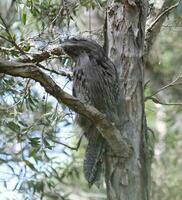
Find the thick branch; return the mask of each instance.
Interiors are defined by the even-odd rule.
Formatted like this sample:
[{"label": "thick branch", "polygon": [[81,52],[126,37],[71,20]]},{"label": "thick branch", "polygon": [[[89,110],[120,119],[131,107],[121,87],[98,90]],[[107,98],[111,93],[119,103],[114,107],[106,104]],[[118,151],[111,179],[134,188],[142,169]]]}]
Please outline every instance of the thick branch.
[{"label": "thick branch", "polygon": [[131,153],[131,149],[130,147],[120,134],[119,130],[115,127],[115,125],[108,120],[105,115],[101,113],[95,108],[89,105],[88,105],[74,97],[65,92],[47,75],[43,72],[35,65],[31,63],[24,63],[9,61],[0,58],[0,73],[4,73],[9,75],[22,77],[25,78],[30,78],[38,82],[44,87],[45,91],[52,95],[53,96],[59,101],[57,102],[63,103],[76,112],[85,116],[91,120],[96,126],[103,136],[107,141],[115,153],[119,156],[127,158],[130,154]]}]

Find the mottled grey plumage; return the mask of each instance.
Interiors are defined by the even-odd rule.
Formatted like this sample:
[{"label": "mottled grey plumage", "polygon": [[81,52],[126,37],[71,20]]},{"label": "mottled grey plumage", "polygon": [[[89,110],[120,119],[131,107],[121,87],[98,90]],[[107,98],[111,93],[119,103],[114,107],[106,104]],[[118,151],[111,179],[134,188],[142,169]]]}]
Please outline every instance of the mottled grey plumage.
[{"label": "mottled grey plumage", "polygon": [[[74,60],[75,64],[73,71],[73,95],[78,98],[95,107],[100,111],[105,114],[110,120],[115,122],[117,118],[117,73],[114,65],[105,54],[103,48],[94,41],[86,39],[77,39],[73,38],[65,41],[62,45],[65,52]],[[88,141],[88,145],[86,151],[84,163],[84,173],[87,180],[90,186],[94,183],[99,180],[101,172],[101,167],[104,150],[104,146],[107,144],[105,140],[96,128],[94,124],[83,116],[78,114],[76,120],[79,125],[83,130],[86,137]]]}]

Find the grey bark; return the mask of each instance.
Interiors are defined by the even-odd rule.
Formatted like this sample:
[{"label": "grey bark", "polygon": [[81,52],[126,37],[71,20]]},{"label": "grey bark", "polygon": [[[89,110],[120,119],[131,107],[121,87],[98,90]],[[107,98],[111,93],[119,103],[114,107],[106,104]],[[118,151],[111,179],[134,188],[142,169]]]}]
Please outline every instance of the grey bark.
[{"label": "grey bark", "polygon": [[[132,0],[119,1],[109,0],[108,2],[107,15],[107,39],[107,49],[108,55],[116,65],[119,76],[119,86],[120,90],[119,94],[120,102],[120,126],[116,128],[113,124],[108,121],[100,112],[67,94],[62,91],[49,77],[32,65],[6,62],[1,60],[0,65],[0,72],[16,76],[20,76],[26,78],[31,78],[41,83],[41,84],[47,91],[58,99],[58,101],[66,104],[72,109],[88,118],[96,124],[97,128],[104,136],[115,153],[113,153],[111,149],[108,149],[105,161],[106,169],[107,190],[108,200],[148,200],[148,187],[149,173],[146,155],[147,150],[145,137],[146,129],[143,94],[143,53],[144,33],[146,18],[146,12],[147,8],[145,0],[136,1],[137,3]],[[122,154],[128,157],[129,153],[129,149],[127,144],[123,138],[128,138],[133,148],[133,153],[127,162],[119,156]]]},{"label": "grey bark", "polygon": [[162,5],[160,9],[158,10],[156,9],[154,13],[149,18],[147,21],[146,26],[145,46],[145,50],[146,58],[145,58],[148,62],[150,59],[150,52],[152,48],[155,41],[156,41],[157,37],[158,36],[162,26],[166,19],[169,13],[173,10],[179,5],[179,0],[178,2],[174,4],[174,2],[170,0],[165,0],[161,2]]},{"label": "grey bark", "polygon": [[119,158],[113,156],[112,152],[108,150],[105,163],[106,167],[106,172],[107,192],[108,200],[148,200],[149,198],[148,189],[149,173],[150,165],[148,165],[146,152],[147,152],[145,136],[146,132],[146,124],[144,108],[143,87],[143,69],[144,65],[143,60],[143,52],[146,18],[147,8],[147,4],[145,0],[135,1],[119,1],[109,0],[107,8],[107,26],[106,39],[108,56],[114,63],[117,68],[119,76],[119,86],[120,90],[119,94],[120,104],[120,134],[128,139],[132,145],[133,149],[133,154],[126,162]]}]

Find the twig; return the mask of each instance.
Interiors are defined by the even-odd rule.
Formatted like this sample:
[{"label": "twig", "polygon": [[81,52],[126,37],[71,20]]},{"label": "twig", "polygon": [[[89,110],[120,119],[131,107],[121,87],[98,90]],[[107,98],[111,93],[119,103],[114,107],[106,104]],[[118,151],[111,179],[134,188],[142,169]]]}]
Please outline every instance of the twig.
[{"label": "twig", "polygon": [[182,103],[168,103],[162,102],[158,99],[154,97],[148,97],[147,100],[149,100],[149,99],[153,101],[154,103],[163,105],[172,106],[182,106]]},{"label": "twig", "polygon": [[46,30],[51,26],[49,25],[53,25],[54,23],[61,14],[63,17],[64,7],[64,0],[61,0],[61,2],[59,6],[59,10],[57,14],[53,20],[44,28],[43,29],[38,35],[40,37],[45,31]]},{"label": "twig", "polygon": [[[5,30],[9,36],[10,39],[8,39],[4,37],[5,41],[6,40],[10,42],[14,45],[16,49],[20,51],[20,53],[24,54],[25,56],[26,54],[22,48],[20,48],[13,38],[5,21],[1,15],[0,14],[0,18],[5,28]],[[1,36],[2,37],[3,39],[3,36]]]},{"label": "twig", "polygon": [[[62,49],[60,48],[55,48],[49,52],[47,51],[43,52],[40,54],[34,54],[33,53],[32,58],[28,56],[27,56],[26,52],[23,51],[14,40],[12,37],[10,32],[5,21],[2,17],[0,14],[0,18],[3,23],[4,27],[10,38],[10,39],[7,38],[1,35],[0,36],[2,38],[13,44],[17,50],[21,53],[27,57],[25,58],[19,59],[18,61],[26,63],[30,63],[30,62],[34,63],[38,63],[43,61],[47,59],[52,55],[55,55],[60,56],[62,53]],[[61,71],[57,72],[56,70],[50,69],[49,69],[45,67],[40,64],[35,64],[38,66],[43,69],[56,74],[59,75],[65,76],[70,80],[72,80],[72,73],[70,72]],[[0,49],[1,50],[7,51],[6,47],[4,50],[1,46]],[[13,49],[8,49],[11,51],[13,51]],[[15,53],[15,50],[14,51]]]},{"label": "twig", "polygon": [[36,63],[37,66],[43,69],[52,73],[54,73],[58,75],[65,76],[70,80],[72,80],[72,72],[58,71],[52,69],[48,69],[39,63],[47,59],[51,56],[54,55],[58,56],[62,55],[62,49],[58,47],[56,48],[55,48],[50,51],[45,51],[39,54],[33,54],[31,57],[33,58],[27,57],[29,58],[22,58],[17,61],[19,61],[24,63],[28,63],[33,62],[31,63]]},{"label": "twig", "polygon": [[[20,52],[13,48],[0,47],[0,51],[10,53],[16,53],[14,52],[18,53]],[[8,40],[6,38],[0,35],[0,37],[6,40]],[[10,42],[10,41],[9,40],[9,42]]]},{"label": "twig", "polygon": [[43,61],[47,59],[53,55],[59,56],[59,57],[63,55],[63,51],[62,48],[58,47],[55,48],[47,51],[41,52],[43,53],[32,54],[31,57],[33,58],[21,58],[18,60],[19,62],[28,63],[32,62],[34,63],[38,63]]},{"label": "twig", "polygon": [[159,16],[158,14],[158,17],[152,22],[147,30],[148,31],[150,32],[157,22],[165,15],[166,15],[172,10],[178,6],[180,1],[177,2],[177,3],[164,10]]},{"label": "twig", "polygon": [[0,111],[9,112],[9,110],[13,109],[15,106],[19,104],[22,100],[21,99],[12,105],[8,107],[7,106],[5,107],[0,107]]},{"label": "twig", "polygon": [[64,1],[62,0],[59,6],[59,11],[56,16],[52,21],[51,24],[52,24],[57,20],[61,13],[62,15],[64,11]]},{"label": "twig", "polygon": [[41,68],[52,73],[54,73],[58,75],[65,76],[70,80],[68,81],[72,80],[72,72],[59,71],[59,72],[55,70],[51,69],[49,69],[38,63],[36,65]]},{"label": "twig", "polygon": [[83,137],[83,135],[81,135],[80,139],[79,139],[77,144],[76,147],[72,147],[66,144],[59,141],[55,140],[52,139],[51,141],[56,143],[59,144],[60,144],[72,150],[76,150],[76,152],[79,148]]},{"label": "twig", "polygon": [[58,75],[65,76],[70,80],[72,80],[72,73],[71,71],[67,72],[63,71],[58,71],[51,69],[49,69],[40,64],[40,62],[41,62],[48,59],[49,58],[53,55],[59,56],[62,55],[62,49],[60,47],[56,47],[58,48],[55,48],[49,51],[45,51],[41,53],[37,54],[34,54],[30,56],[32,57],[21,58],[18,60],[19,62],[28,63],[36,63],[37,66],[45,70]]},{"label": "twig", "polygon": [[[149,25],[145,32],[146,32],[145,41],[145,52],[144,50],[145,55],[148,55],[153,45],[155,40],[156,40],[157,36],[159,33],[163,23],[164,23],[165,19],[166,19],[167,15],[170,11],[178,6],[179,2],[173,5],[171,5],[172,3],[172,1],[164,1],[163,4],[162,8],[161,8],[157,17],[155,17]],[[149,18],[149,22],[151,19],[152,18]],[[168,7],[167,9],[165,8]],[[147,59],[149,59],[148,57]]]},{"label": "twig", "polygon": [[163,87],[158,90],[151,95],[145,98],[145,102],[147,99],[151,99],[151,97],[155,96],[155,95],[164,90],[168,88],[173,86],[180,85],[182,84],[182,82],[175,83],[182,78],[182,74],[175,79],[175,80]]},{"label": "twig", "polygon": [[0,38],[1,38],[7,41],[12,44],[12,41],[5,37],[1,35],[0,34]]},{"label": "twig", "polygon": [[[34,54],[30,57],[22,58],[21,57],[18,61],[25,63],[36,63],[37,66],[45,70],[58,75],[65,76],[70,80],[72,80],[72,73],[71,71],[65,72],[67,71],[60,71],[60,70],[58,71],[44,67],[43,65],[39,64],[39,62],[41,62],[47,59],[52,55],[55,55],[60,56],[62,53],[62,49],[60,48],[54,48],[53,50],[49,52],[47,51],[43,52],[39,54]],[[14,52],[19,53],[19,51],[14,50],[16,49],[10,48],[0,47],[0,50],[10,52]],[[12,41],[10,41],[3,36],[2,37],[3,38],[9,41],[10,42]],[[1,34],[0,36],[1,37]]]},{"label": "twig", "polygon": [[147,131],[148,130],[154,135],[155,135],[154,130],[149,127],[147,127]]},{"label": "twig", "polygon": [[150,80],[149,80],[145,82],[144,84],[144,88],[145,90],[150,82]]}]

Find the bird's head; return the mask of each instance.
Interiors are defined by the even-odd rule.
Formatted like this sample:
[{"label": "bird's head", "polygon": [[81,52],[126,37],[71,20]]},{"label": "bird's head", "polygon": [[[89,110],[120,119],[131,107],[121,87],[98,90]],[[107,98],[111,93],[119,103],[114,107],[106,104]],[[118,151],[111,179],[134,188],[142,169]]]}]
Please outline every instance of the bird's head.
[{"label": "bird's head", "polygon": [[105,55],[103,48],[97,43],[94,41],[89,39],[79,38],[72,38],[64,41],[61,45],[61,46],[67,55],[68,55],[74,60],[82,54],[85,53],[89,56],[95,57],[96,59],[103,58]]}]

